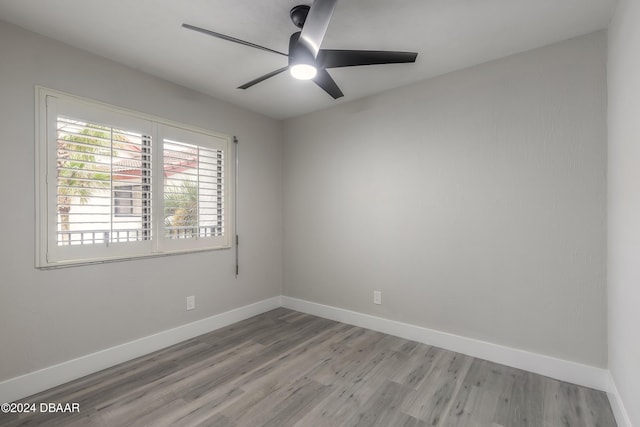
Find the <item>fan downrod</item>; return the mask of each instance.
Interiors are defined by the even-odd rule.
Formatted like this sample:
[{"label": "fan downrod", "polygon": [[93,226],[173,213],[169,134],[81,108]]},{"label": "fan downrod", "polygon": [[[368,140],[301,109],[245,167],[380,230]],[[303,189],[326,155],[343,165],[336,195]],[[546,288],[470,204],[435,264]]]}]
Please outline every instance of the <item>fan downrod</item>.
[{"label": "fan downrod", "polygon": [[311,7],[307,5],[297,5],[292,8],[290,12],[290,16],[293,23],[298,28],[302,29],[307,17],[308,13]]}]

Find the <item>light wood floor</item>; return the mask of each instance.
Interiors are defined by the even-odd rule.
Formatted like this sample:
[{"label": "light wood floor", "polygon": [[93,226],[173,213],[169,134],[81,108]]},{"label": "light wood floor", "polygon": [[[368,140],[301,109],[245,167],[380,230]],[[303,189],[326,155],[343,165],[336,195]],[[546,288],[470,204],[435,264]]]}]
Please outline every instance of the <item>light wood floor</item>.
[{"label": "light wood floor", "polygon": [[319,427],[326,426],[479,426],[483,427],[514,426],[616,426],[606,395],[601,392],[384,334],[284,309],[278,309],[21,400],[25,402],[80,403],[80,414],[36,414],[30,415],[0,414],[0,425],[15,426],[275,426]]}]

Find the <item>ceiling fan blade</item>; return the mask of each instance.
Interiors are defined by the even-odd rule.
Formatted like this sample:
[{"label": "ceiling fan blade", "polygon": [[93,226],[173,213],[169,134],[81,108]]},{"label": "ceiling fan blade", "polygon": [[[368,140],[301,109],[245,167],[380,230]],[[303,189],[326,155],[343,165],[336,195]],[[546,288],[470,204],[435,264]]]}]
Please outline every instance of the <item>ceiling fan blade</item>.
[{"label": "ceiling fan blade", "polygon": [[266,74],[253,80],[238,87],[238,89],[247,89],[252,86],[265,80],[283,72],[284,71],[288,69],[288,66],[281,68]]},{"label": "ceiling fan blade", "polygon": [[218,38],[228,41],[251,47],[270,52],[285,56],[288,56],[288,54],[278,51],[259,45],[246,41],[229,36],[209,30],[191,25],[189,24],[183,23],[181,27],[198,32]]},{"label": "ceiling fan blade", "polygon": [[335,99],[345,96],[335,82],[326,70],[321,68],[322,69],[318,69],[316,76],[313,80],[316,84]]},{"label": "ceiling fan blade", "polygon": [[416,61],[417,53],[411,52],[387,51],[351,50],[333,50],[321,49],[318,54],[317,63],[324,68],[333,68],[366,65],[402,63],[412,63]]},{"label": "ceiling fan blade", "polygon": [[312,53],[315,59],[319,51],[337,2],[337,0],[315,0],[311,6],[300,35],[300,40]]}]

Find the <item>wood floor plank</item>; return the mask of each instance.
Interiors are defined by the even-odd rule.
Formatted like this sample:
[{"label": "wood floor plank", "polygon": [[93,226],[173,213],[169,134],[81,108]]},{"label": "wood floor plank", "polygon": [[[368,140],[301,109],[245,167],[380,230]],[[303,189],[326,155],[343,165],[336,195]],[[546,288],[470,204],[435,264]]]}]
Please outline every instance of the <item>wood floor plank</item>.
[{"label": "wood floor plank", "polygon": [[333,426],[340,425],[354,413],[359,413],[360,409],[379,389],[385,385],[396,370],[401,368],[410,357],[400,351],[390,350],[385,352],[380,352],[369,358],[369,364],[356,364],[361,367],[360,374],[353,377],[344,376],[348,380],[336,382],[333,393],[303,418],[297,425],[301,427],[309,425],[320,426]]},{"label": "wood floor plank", "polygon": [[407,399],[403,404],[402,408],[404,412],[418,419],[426,421],[430,425],[439,425],[450,409],[451,403],[462,383],[464,378],[472,363],[473,358],[445,350],[441,350],[441,356],[435,359],[436,364],[428,373],[411,399]]},{"label": "wood floor plank", "polygon": [[612,420],[614,420],[614,416],[606,394],[589,388],[581,388],[581,392],[584,396],[584,407],[586,412],[588,412],[588,419],[590,420],[590,424],[596,427],[613,427]]},{"label": "wood floor plank", "polygon": [[375,350],[375,346],[384,338],[384,334],[372,331],[361,329],[361,333],[353,334],[354,338],[332,349],[332,354],[324,358],[321,362],[309,375],[315,380],[323,384],[330,385],[340,381],[339,377],[343,378],[351,371],[348,367],[361,362],[358,358],[362,358]]},{"label": "wood floor plank", "polygon": [[[222,409],[227,405],[242,398],[244,394],[244,390],[236,387],[225,387],[223,388],[217,388],[195,400],[186,403],[180,408],[168,414],[164,415],[162,421],[174,426],[199,425],[205,423],[209,420],[216,419]],[[224,423],[231,425],[236,424],[224,417]],[[223,423],[222,418],[218,422]],[[209,424],[213,426],[218,424]]]},{"label": "wood floor plank", "polygon": [[[307,412],[321,401],[330,391],[330,387],[313,381],[309,381],[299,386],[296,384],[288,390],[286,395],[282,396],[279,404],[272,408],[273,415],[262,425],[265,427],[287,427],[292,426]],[[256,424],[249,424],[246,426],[250,427]]]},{"label": "wood floor plank", "polygon": [[415,347],[408,353],[408,360],[404,367],[398,370],[394,375],[393,379],[397,382],[417,389],[436,365],[437,360],[446,354],[440,349],[422,344]]},{"label": "wood floor plank", "polygon": [[372,387],[368,387],[367,379],[348,384],[340,383],[336,384],[333,391],[321,402],[303,416],[300,419],[295,425],[297,427],[305,427],[309,426],[320,427],[332,427],[340,425],[346,420],[350,419],[354,413],[359,413],[360,409],[372,395]]},{"label": "wood floor plank", "polygon": [[246,342],[224,352],[207,357],[203,355],[202,359],[160,378],[143,382],[129,389],[122,389],[120,394],[110,399],[106,397],[96,405],[96,409],[101,410],[109,409],[114,406],[123,405],[135,405],[137,401],[147,396],[154,397],[169,392],[182,399],[186,398],[186,391],[191,391],[195,388],[207,383],[209,378],[215,377],[219,371],[228,368],[229,364],[238,358],[247,357],[261,350],[264,346],[254,343]]},{"label": "wood floor plank", "polygon": [[376,393],[364,404],[360,411],[354,414],[351,419],[346,422],[345,425],[355,427],[378,426],[382,427],[412,424],[415,425],[426,425],[421,421],[402,412],[400,409],[401,404],[405,397],[413,391],[411,388],[396,383],[392,381],[386,381],[384,385],[378,389]]},{"label": "wood floor plank", "polygon": [[37,426],[42,427],[119,426],[312,427],[365,426],[524,427],[533,426],[556,427],[615,427],[615,420],[605,393],[377,332],[285,309],[279,308],[26,398],[20,401],[38,402],[80,403],[80,413],[0,414],[0,427]]},{"label": "wood floor plank", "polygon": [[474,359],[466,375],[443,424],[448,427],[477,426],[486,426],[495,424],[496,413],[500,405],[508,402],[513,388],[513,384],[516,379],[516,370],[502,365],[498,365],[484,360]]},{"label": "wood floor plank", "polygon": [[222,413],[237,424],[238,426],[275,425],[273,419],[279,420],[287,425],[294,425],[302,415],[298,412],[305,409],[315,400],[320,401],[325,394],[329,392],[329,387],[304,377],[290,381],[283,378],[278,382],[274,382],[254,391],[247,391],[247,398],[239,401],[223,410]]},{"label": "wood floor plank", "polygon": [[223,415],[221,414],[216,414],[202,421],[195,424],[177,424],[185,427],[213,427],[211,426],[220,427],[236,427],[236,424]]},{"label": "wood floor plank", "polygon": [[[222,409],[220,413],[231,420],[237,420],[243,417],[250,420],[252,416],[256,416],[256,425],[260,425],[264,420],[266,414],[261,414],[260,411],[256,411],[257,406],[281,389],[291,383],[290,381],[296,381],[293,379],[287,382],[284,378],[279,380],[273,380],[245,392],[242,399],[238,399],[231,404]],[[274,398],[273,403],[276,403]]]},{"label": "wood floor plank", "polygon": [[341,332],[341,327],[336,325],[306,341],[301,342],[298,346],[285,353],[281,356],[268,361],[260,367],[240,377],[238,381],[233,383],[240,387],[254,387],[262,383],[271,381],[274,378],[285,376],[294,377],[302,376],[306,373],[312,371],[334,352],[334,344],[342,339],[344,332]]},{"label": "wood floor plank", "polygon": [[518,370],[515,379],[512,384],[510,396],[505,399],[498,399],[494,422],[500,425],[517,425],[525,427],[531,426],[533,427],[543,425],[543,415],[544,409],[543,402],[545,378],[525,371]]}]

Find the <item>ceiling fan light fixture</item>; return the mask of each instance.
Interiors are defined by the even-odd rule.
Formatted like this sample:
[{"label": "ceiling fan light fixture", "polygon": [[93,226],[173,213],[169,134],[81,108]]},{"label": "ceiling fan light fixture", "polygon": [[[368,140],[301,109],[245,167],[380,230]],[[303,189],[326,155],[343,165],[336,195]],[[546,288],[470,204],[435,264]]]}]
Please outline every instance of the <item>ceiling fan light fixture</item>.
[{"label": "ceiling fan light fixture", "polygon": [[314,78],[317,74],[317,70],[315,66],[308,64],[295,64],[290,67],[290,74],[295,78],[299,80],[310,80]]},{"label": "ceiling fan light fixture", "polygon": [[293,7],[290,12],[290,17],[294,25],[301,30],[290,35],[288,53],[282,52],[247,41],[188,24],[182,24],[183,28],[195,31],[224,40],[288,57],[288,65],[263,75],[238,87],[244,90],[288,70],[293,77],[300,80],[311,80],[335,100],[344,95],[327,70],[332,68],[351,67],[369,65],[411,63],[416,61],[417,53],[413,52],[369,50],[346,50],[320,49],[335,7],[338,0],[313,0],[312,5],[298,5]]}]

